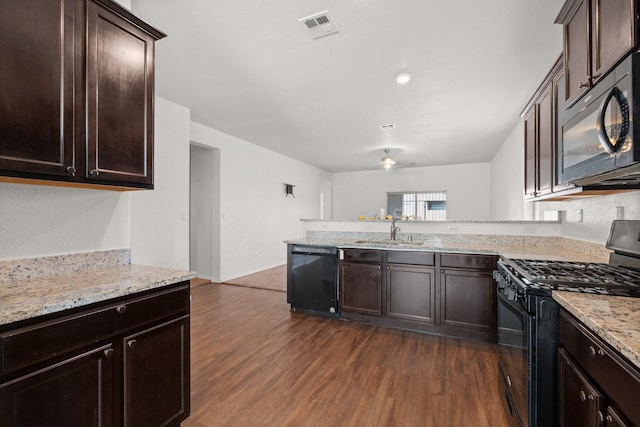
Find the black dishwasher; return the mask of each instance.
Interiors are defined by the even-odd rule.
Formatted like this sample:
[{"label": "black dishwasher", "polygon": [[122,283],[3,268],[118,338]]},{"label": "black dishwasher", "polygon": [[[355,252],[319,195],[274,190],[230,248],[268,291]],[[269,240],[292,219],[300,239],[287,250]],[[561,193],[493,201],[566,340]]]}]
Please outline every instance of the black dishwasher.
[{"label": "black dishwasher", "polygon": [[287,301],[291,306],[291,310],[328,317],[339,317],[337,295],[337,267],[338,263],[336,247],[306,245],[288,244],[287,269]]}]

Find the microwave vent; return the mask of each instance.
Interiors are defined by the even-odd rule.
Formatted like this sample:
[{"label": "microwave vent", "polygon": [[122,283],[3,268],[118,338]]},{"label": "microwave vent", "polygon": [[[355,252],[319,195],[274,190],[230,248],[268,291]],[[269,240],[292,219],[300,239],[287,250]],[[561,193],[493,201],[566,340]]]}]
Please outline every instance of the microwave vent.
[{"label": "microwave vent", "polygon": [[332,18],[327,11],[323,11],[300,19],[298,21],[303,23],[310,33],[312,38],[315,39],[339,32]]}]

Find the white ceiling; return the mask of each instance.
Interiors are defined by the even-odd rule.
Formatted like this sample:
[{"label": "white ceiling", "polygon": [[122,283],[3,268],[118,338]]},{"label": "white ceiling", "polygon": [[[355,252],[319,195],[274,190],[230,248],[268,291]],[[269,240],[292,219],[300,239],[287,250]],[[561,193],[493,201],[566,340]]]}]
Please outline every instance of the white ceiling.
[{"label": "white ceiling", "polygon": [[[562,0],[147,0],[132,0],[132,11],[169,35],[156,44],[156,94],[190,108],[192,120],[315,166],[334,172],[377,169],[385,147],[391,149],[391,156],[402,162],[415,162],[418,166],[454,164],[489,161],[518,121],[520,112],[562,49],[562,27],[552,23],[561,6]],[[341,32],[314,40],[299,19],[326,9]],[[405,86],[398,85],[393,78],[400,71],[410,72],[414,78]],[[382,131],[379,124],[395,123],[396,130]]]}]

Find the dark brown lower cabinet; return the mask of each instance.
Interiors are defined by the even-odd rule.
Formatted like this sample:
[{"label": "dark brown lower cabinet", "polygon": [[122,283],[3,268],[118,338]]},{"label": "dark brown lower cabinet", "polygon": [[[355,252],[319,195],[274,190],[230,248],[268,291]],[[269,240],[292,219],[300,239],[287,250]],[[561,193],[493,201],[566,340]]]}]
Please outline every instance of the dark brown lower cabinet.
[{"label": "dark brown lower cabinet", "polygon": [[493,255],[436,253],[423,251],[372,250],[344,249],[339,265],[340,311],[343,319],[368,322],[380,325],[494,342],[496,337],[496,289],[492,274],[498,258]]},{"label": "dark brown lower cabinet", "polygon": [[601,424],[599,417],[602,416],[603,396],[584,374],[575,364],[570,358],[564,349],[559,349],[558,356],[558,382],[561,399],[559,410],[561,427],[599,427]]},{"label": "dark brown lower cabinet", "polygon": [[28,426],[72,427],[107,426],[113,425],[111,399],[112,394],[113,350],[112,345],[106,345],[75,356],[0,385],[0,412],[3,426],[11,427]]},{"label": "dark brown lower cabinet", "polygon": [[497,311],[496,304],[496,288],[491,271],[483,271],[444,269],[441,272],[441,305],[440,316],[441,324],[446,325],[467,328],[480,329],[495,332]]},{"label": "dark brown lower cabinet", "polygon": [[558,386],[560,427],[587,426],[599,427],[640,426],[640,407],[637,400],[640,395],[640,371],[574,317],[562,310],[559,317],[559,337],[560,347],[558,351]]},{"label": "dark brown lower cabinet", "polygon": [[422,322],[430,324],[435,324],[435,268],[398,265],[388,265],[386,273],[387,287],[386,316]]},{"label": "dark brown lower cabinet", "polygon": [[0,325],[0,426],[25,426],[81,427],[88,426],[176,426],[190,414],[190,397],[189,282],[184,282],[156,289],[21,322],[17,325]]},{"label": "dark brown lower cabinet", "polygon": [[188,343],[188,317],[183,317],[123,338],[124,358],[125,425],[130,426],[151,427],[163,425],[169,425],[186,417],[189,398],[189,376]]},{"label": "dark brown lower cabinet", "polygon": [[354,263],[340,263],[339,268],[339,279],[341,295],[341,310],[351,312],[373,315],[378,316],[382,315],[382,277],[380,264]]}]

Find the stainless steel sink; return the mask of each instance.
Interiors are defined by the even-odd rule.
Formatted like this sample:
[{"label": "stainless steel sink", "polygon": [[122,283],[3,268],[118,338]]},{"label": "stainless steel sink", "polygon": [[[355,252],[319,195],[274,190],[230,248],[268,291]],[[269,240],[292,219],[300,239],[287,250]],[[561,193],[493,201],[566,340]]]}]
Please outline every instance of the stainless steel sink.
[{"label": "stainless steel sink", "polygon": [[373,239],[367,240],[358,240],[353,243],[360,244],[377,244],[382,245],[403,246],[415,246],[424,244],[420,241],[396,240],[384,239],[379,240]]}]

